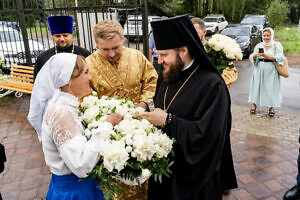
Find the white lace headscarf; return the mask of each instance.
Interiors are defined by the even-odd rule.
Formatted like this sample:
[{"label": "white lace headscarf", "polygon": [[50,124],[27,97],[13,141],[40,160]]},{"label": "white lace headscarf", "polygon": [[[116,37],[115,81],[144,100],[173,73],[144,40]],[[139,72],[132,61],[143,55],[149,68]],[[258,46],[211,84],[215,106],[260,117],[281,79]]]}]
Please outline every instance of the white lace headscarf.
[{"label": "white lace headscarf", "polygon": [[264,39],[262,43],[264,46],[272,46],[274,43],[274,39],[273,41],[274,37],[274,33],[273,29],[269,28],[265,28],[264,30],[263,28],[262,34],[267,30],[269,30],[271,33],[271,38],[269,42],[265,42]]},{"label": "white lace headscarf", "polygon": [[52,103],[54,103],[57,97],[60,90],[60,87],[64,86],[68,83],[70,79],[76,63],[77,55],[69,53],[60,53],[53,56],[47,61],[39,72],[35,80],[32,93],[31,95],[29,113],[27,118],[30,123],[36,131],[38,135],[39,140],[41,141],[41,129],[43,118],[45,112],[47,107]]}]

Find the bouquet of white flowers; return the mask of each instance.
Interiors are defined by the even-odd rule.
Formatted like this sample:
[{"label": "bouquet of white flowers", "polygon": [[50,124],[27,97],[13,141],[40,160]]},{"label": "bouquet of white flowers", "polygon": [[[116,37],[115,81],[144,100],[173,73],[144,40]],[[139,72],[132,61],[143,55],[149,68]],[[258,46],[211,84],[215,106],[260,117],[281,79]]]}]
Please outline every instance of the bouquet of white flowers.
[{"label": "bouquet of white flowers", "polygon": [[144,108],[135,107],[132,101],[128,99],[123,99],[104,96],[98,100],[97,93],[84,97],[80,107],[82,123],[86,128],[85,131],[86,138],[90,138],[92,134],[96,133],[99,125],[106,120],[107,116],[112,113],[118,113],[122,115],[123,119],[119,124],[115,126],[111,132],[107,132],[100,135],[100,160],[94,169],[88,173],[88,178],[97,179],[100,183],[100,188],[104,191],[105,199],[112,199],[114,194],[122,192],[117,186],[115,178],[117,178],[125,184],[133,185],[137,185],[141,184],[149,178],[152,174],[155,180],[161,181],[163,175],[167,176],[171,173],[170,168],[172,164],[167,157],[172,150],[173,140],[146,120],[138,120],[133,118],[133,115],[145,112]]},{"label": "bouquet of white flowers", "polygon": [[217,68],[218,72],[222,75],[223,70],[227,68],[227,67],[232,68],[234,67],[233,61],[236,60],[242,60],[243,56],[243,55],[239,46],[235,40],[227,36],[219,34],[214,34],[211,39],[209,39],[205,46],[206,50],[207,53],[211,60]]}]

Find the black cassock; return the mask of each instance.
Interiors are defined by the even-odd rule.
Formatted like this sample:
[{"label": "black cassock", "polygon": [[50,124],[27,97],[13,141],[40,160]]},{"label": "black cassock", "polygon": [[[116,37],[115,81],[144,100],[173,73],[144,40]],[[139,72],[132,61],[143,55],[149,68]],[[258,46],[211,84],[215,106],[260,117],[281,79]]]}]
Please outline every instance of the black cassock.
[{"label": "black cassock", "polygon": [[[49,59],[51,57],[56,54],[55,49],[55,47],[54,47],[45,51],[38,56],[36,62],[34,69],[34,78],[36,77],[38,72],[40,71],[43,66]],[[74,54],[81,55],[85,57],[89,56],[91,53],[87,50],[78,46],[74,45]],[[64,52],[68,53],[72,53],[73,47],[73,45],[71,45],[71,46],[65,49],[64,49],[57,47],[57,53],[61,53]]]},{"label": "black cassock", "polygon": [[[174,163],[172,169],[172,174],[170,178],[163,178],[163,184],[155,183],[152,177],[149,181],[148,200],[214,200],[221,199],[223,190],[236,188],[237,184],[233,164],[230,143],[231,117],[230,105],[231,105],[229,92],[221,76],[211,70],[205,68],[200,66],[187,82],[168,109],[168,113],[173,114],[171,122],[164,128],[167,134],[177,140],[174,146],[175,154]],[[154,102],[156,108],[164,109],[164,96],[166,96],[165,107],[167,107],[175,94],[185,81],[198,65],[196,60],[191,67],[183,71],[178,79],[174,82],[170,83],[162,82],[160,87],[157,92]],[[168,85],[168,90],[166,94],[165,93]]]}]

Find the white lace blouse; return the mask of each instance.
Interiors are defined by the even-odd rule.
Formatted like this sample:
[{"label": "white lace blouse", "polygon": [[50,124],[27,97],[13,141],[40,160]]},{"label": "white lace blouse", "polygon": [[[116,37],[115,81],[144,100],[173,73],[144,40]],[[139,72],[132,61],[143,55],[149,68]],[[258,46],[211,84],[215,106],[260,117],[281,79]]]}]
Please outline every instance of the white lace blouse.
[{"label": "white lace blouse", "polygon": [[79,101],[76,97],[68,93],[60,92],[60,93],[56,101],[45,113],[42,125],[42,145],[45,157],[46,164],[50,167],[51,172],[57,175],[64,175],[73,173],[81,178],[86,177],[87,172],[91,171],[99,159],[99,137],[102,132],[111,130],[112,126],[109,122],[104,122],[101,127],[101,131],[96,135],[92,136],[88,141],[83,134],[84,129],[79,119],[78,112]]}]

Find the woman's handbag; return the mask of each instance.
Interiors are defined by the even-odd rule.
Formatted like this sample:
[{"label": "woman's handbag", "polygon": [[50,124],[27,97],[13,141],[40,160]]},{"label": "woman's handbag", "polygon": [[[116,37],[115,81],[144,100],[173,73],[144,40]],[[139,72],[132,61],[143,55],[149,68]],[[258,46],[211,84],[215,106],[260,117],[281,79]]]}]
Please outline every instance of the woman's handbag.
[{"label": "woman's handbag", "polygon": [[[285,77],[285,78],[289,77],[289,70],[288,61],[286,57],[284,55],[284,63],[283,65],[279,65],[275,63],[277,62],[274,62],[276,69],[279,75]],[[275,43],[274,50],[274,57],[276,53],[276,45]]]}]

